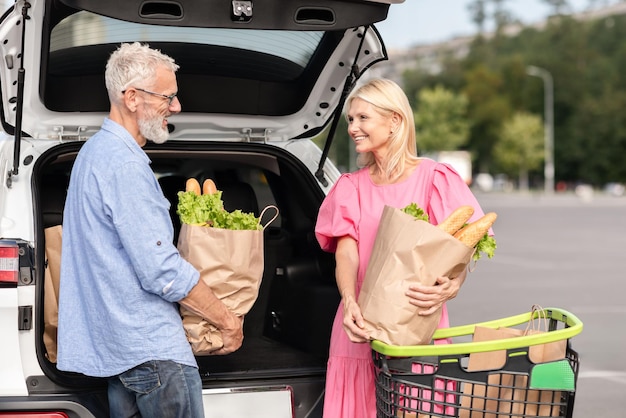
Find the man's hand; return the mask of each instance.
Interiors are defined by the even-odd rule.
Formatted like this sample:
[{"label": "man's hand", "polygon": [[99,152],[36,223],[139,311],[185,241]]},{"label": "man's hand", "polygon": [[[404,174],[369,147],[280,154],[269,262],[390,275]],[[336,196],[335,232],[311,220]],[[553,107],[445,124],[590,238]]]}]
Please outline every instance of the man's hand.
[{"label": "man's hand", "polygon": [[243,319],[232,313],[221,300],[217,298],[209,287],[201,278],[196,285],[191,290],[186,297],[179,301],[180,304],[206,320],[217,328],[222,333],[223,345],[215,354],[227,354],[236,350],[241,346],[243,339]]},{"label": "man's hand", "polygon": [[223,347],[210,354],[221,355],[229,354],[239,349],[243,342],[243,317],[239,317],[231,313],[232,318],[228,320],[231,324],[228,328],[220,329],[223,343]]}]

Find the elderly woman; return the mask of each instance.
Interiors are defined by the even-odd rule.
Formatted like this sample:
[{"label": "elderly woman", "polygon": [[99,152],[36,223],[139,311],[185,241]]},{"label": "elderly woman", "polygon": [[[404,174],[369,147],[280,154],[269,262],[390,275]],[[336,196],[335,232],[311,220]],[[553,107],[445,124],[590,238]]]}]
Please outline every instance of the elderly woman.
[{"label": "elderly woman", "polygon": [[[336,253],[336,281],[342,298],[333,325],[329,352],[324,409],[324,418],[374,418],[376,414],[375,403],[374,368],[360,307],[357,302],[384,206],[402,208],[414,202],[426,211],[432,223],[436,224],[442,221],[459,206],[470,205],[476,209],[471,221],[484,215],[476,199],[464,181],[450,166],[417,156],[413,113],[407,98],[401,88],[390,80],[374,79],[353,91],[347,101],[348,132],[355,144],[361,168],[355,172],[342,175],[328,195],[320,208],[316,228],[316,236],[323,250]],[[465,278],[466,272],[457,277],[439,277],[435,286],[412,285],[406,295],[422,316],[432,314],[442,305],[442,314],[439,327],[449,327],[449,321],[445,302],[456,296]]]}]

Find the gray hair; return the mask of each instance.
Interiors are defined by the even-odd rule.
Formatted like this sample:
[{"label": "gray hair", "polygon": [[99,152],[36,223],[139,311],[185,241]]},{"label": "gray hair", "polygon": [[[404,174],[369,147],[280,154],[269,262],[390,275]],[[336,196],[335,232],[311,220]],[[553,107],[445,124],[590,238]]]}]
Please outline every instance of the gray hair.
[{"label": "gray hair", "polygon": [[149,89],[156,79],[156,69],[164,67],[174,72],[178,70],[179,66],[174,61],[174,59],[162,53],[158,50],[150,48],[148,44],[144,44],[137,42],[132,43],[122,43],[117,50],[112,53],[107,63],[105,71],[105,83],[111,103],[118,103],[123,95],[122,92],[135,84],[139,84],[143,88]]}]

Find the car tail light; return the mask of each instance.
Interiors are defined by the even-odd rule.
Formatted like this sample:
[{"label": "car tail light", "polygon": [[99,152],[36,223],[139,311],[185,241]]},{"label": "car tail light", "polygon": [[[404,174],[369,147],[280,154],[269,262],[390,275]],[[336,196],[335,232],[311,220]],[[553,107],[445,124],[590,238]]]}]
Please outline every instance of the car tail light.
[{"label": "car tail light", "polygon": [[19,265],[19,246],[15,243],[4,241],[0,241],[0,283],[18,283]]},{"label": "car tail light", "polygon": [[63,412],[0,412],[0,418],[69,418],[68,415]]}]

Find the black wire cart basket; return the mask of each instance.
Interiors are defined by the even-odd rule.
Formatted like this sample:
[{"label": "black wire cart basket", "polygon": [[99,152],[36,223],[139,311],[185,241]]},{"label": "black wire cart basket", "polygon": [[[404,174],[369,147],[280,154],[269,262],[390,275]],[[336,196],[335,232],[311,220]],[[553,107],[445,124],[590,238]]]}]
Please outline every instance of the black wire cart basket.
[{"label": "black wire cart basket", "polygon": [[[578,354],[572,349],[570,338],[582,332],[582,322],[574,315],[562,309],[550,308],[536,310],[531,312],[491,321],[437,330],[432,339],[452,339],[452,344],[409,346],[392,346],[376,340],[371,343],[376,373],[376,405],[378,418],[417,418],[438,417],[483,418],[572,417],[579,364]],[[498,330],[500,339],[477,341],[478,332]],[[548,360],[532,356],[554,347],[561,353]],[[492,367],[478,369],[474,366],[481,357]],[[538,331],[534,324],[543,322],[546,328]],[[496,365],[492,364],[500,354],[502,360]],[[531,324],[536,332],[528,332]]]}]

